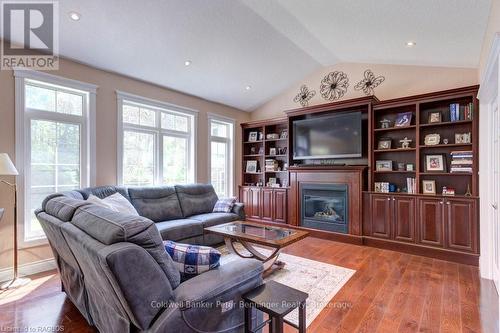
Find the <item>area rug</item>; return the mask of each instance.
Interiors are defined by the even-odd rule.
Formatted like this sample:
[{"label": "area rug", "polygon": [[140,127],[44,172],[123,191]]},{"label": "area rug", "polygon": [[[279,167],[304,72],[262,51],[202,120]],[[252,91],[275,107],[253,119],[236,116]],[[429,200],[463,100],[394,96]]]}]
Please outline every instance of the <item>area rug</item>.
[{"label": "area rug", "polygon": [[[283,284],[310,294],[307,300],[306,317],[306,324],[308,327],[324,308],[329,305],[331,300],[335,295],[355,273],[355,270],[329,264],[292,255],[281,253],[278,259],[286,263],[285,267],[272,273],[265,280],[273,280]],[[237,255],[229,253],[225,246],[217,248],[222,253],[221,264],[226,263],[239,258]],[[295,324],[298,324],[298,310],[296,309],[284,318]],[[259,249],[263,254],[269,250]],[[241,251],[241,246],[237,248]]]}]

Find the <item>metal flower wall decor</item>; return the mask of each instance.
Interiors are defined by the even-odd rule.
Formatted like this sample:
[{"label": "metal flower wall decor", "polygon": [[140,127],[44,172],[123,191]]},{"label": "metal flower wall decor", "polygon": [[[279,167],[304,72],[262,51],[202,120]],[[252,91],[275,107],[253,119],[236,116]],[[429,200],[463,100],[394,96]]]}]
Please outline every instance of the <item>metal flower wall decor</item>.
[{"label": "metal flower wall decor", "polygon": [[385,81],[385,77],[384,76],[380,76],[376,77],[370,69],[366,69],[364,73],[364,79],[357,83],[354,88],[357,92],[358,91],[362,90],[363,91],[365,95],[369,96],[374,94],[374,88],[375,88]]},{"label": "metal flower wall decor", "polygon": [[299,92],[295,97],[293,101],[297,103],[300,103],[302,107],[304,107],[308,106],[309,100],[313,98],[315,96],[316,92],[313,90],[309,90],[309,89],[306,85],[302,85],[300,88]]},{"label": "metal flower wall decor", "polygon": [[346,93],[349,86],[349,80],[347,76],[344,72],[340,71],[334,71],[326,75],[321,82],[320,88],[320,92],[323,98],[331,101],[339,99]]}]

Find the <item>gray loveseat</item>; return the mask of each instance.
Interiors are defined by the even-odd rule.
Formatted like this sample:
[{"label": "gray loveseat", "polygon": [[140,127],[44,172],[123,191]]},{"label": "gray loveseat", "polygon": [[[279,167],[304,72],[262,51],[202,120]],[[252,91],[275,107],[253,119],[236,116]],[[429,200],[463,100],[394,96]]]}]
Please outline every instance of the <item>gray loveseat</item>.
[{"label": "gray loveseat", "polygon": [[[161,240],[168,239],[190,243],[213,244],[220,242],[220,238],[203,234],[203,227],[239,219],[244,217],[242,205],[237,205],[232,213],[210,213],[217,199],[211,185],[188,185],[171,187],[131,188],[109,186],[92,188],[56,194],[47,197],[36,214],[47,236],[59,268],[63,289],[88,322],[102,332],[243,332],[244,309],[240,307],[241,295],[262,283],[262,264],[255,260],[239,259],[185,281],[181,281],[180,275],[164,248]],[[133,216],[115,212],[84,201],[91,194],[103,198],[118,192],[129,200],[141,216]]]}]

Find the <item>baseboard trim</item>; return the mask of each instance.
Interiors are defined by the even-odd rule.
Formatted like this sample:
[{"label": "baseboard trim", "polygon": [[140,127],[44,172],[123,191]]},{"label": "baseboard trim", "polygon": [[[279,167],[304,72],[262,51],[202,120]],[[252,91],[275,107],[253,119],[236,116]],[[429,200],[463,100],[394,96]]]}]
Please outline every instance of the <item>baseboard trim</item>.
[{"label": "baseboard trim", "polygon": [[[19,265],[19,276],[27,276],[39,273],[56,269],[57,267],[55,260],[52,258],[46,259],[30,263]],[[10,268],[5,268],[0,270],[0,282],[8,281],[8,280],[12,279],[13,275],[13,267],[8,267]]]}]

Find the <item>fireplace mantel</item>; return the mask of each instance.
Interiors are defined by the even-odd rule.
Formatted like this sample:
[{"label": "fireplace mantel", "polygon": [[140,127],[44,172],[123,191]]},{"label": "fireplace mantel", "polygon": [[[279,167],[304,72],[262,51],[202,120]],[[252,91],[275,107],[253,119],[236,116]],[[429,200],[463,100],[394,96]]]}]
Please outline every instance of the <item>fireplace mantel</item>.
[{"label": "fireplace mantel", "polygon": [[[366,180],[367,166],[344,166],[322,165],[310,166],[290,167],[290,191],[289,200],[291,209],[288,223],[294,226],[300,226],[301,210],[301,203],[300,192],[301,184],[308,184],[312,183],[319,184],[346,184],[348,187],[348,196],[349,204],[348,208],[349,222],[349,226],[348,235],[355,237],[361,237],[362,233],[361,224],[362,216],[362,193],[366,186]],[[320,233],[328,233],[333,235],[337,234],[341,239],[347,235],[339,233],[320,231]]]}]

